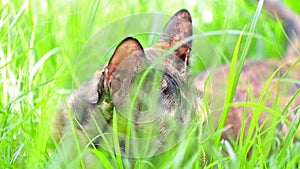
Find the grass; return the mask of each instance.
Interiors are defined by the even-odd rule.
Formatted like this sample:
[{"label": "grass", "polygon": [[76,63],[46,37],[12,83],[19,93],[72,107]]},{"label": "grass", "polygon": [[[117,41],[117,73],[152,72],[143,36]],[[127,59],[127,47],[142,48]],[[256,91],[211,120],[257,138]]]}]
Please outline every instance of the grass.
[{"label": "grass", "polygon": [[[238,57],[237,50],[241,51],[249,48],[243,57],[258,59],[282,56],[285,49],[286,38],[280,23],[274,21],[264,12],[255,12],[257,5],[256,1],[249,0],[236,2],[231,0],[221,1],[204,0],[193,4],[189,1],[181,1],[177,3],[170,1],[141,1],[137,2],[129,1],[91,1],[77,0],[66,2],[56,1],[37,1],[33,0],[17,1],[8,1],[2,0],[0,7],[0,90],[2,94],[0,98],[0,168],[44,168],[55,151],[56,145],[51,142],[51,122],[60,104],[71,91],[94,72],[96,68],[105,63],[111,55],[111,48],[115,46],[126,36],[133,35],[140,40],[144,47],[150,46],[153,41],[148,41],[150,27],[156,20],[148,15],[140,15],[136,18],[131,15],[149,12],[159,12],[161,20],[156,29],[161,29],[169,17],[183,7],[189,10],[192,14],[195,32],[200,37],[194,39],[193,54],[191,61],[191,68],[194,75],[209,67],[222,63],[230,63]],[[295,168],[300,165],[300,144],[290,142],[296,131],[291,130],[282,146],[281,140],[267,139],[262,139],[258,136],[253,138],[248,137],[246,142],[221,142],[218,136],[220,130],[205,139],[199,139],[197,126],[179,145],[166,153],[150,158],[139,159],[133,164],[131,159],[116,157],[102,150],[86,150],[79,153],[79,157],[91,151],[100,159],[103,168],[224,168]],[[239,34],[228,33],[224,30],[244,30],[245,25],[253,25],[253,17],[258,17],[256,26],[246,32],[254,33],[254,37],[248,44],[244,41],[238,41]],[[263,97],[257,102],[239,103],[244,106],[252,106],[258,113],[266,108]],[[284,1],[294,10],[300,13],[300,4],[290,0]],[[208,18],[202,18],[206,12],[213,15],[213,22],[204,21]],[[299,126],[299,111],[297,117],[292,126]],[[252,156],[248,158],[246,153],[253,147]],[[267,131],[271,134],[275,132],[274,125]],[[131,16],[132,22],[128,22],[123,16]],[[220,149],[226,150],[228,157],[221,153]],[[258,129],[254,121],[251,127]],[[79,158],[72,163],[81,162]],[[281,112],[271,109],[276,114]],[[266,89],[264,95],[270,94]],[[140,32],[144,25],[145,30]]]}]

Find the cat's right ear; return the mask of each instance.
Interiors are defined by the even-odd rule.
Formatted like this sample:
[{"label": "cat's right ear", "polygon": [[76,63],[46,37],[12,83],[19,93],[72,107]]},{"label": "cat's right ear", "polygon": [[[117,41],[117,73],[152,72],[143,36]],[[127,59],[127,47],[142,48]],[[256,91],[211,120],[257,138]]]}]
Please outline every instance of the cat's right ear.
[{"label": "cat's right ear", "polygon": [[123,102],[128,92],[128,89],[131,83],[131,81],[139,71],[141,66],[143,63],[145,56],[143,49],[141,45],[137,39],[130,37],[128,37],[121,42],[117,47],[112,57],[109,62],[105,72],[105,83],[104,85],[106,89],[110,91],[115,106],[120,107]]},{"label": "cat's right ear", "polygon": [[183,43],[182,41],[189,37],[193,36],[193,31],[192,20],[191,16],[188,10],[184,9],[183,9],[174,14],[174,15],[169,21],[166,25],[163,31],[161,36],[158,41],[153,47],[168,50],[173,47],[179,44],[182,44],[176,49],[175,50],[175,56],[176,56],[185,61],[189,59],[189,55],[191,50],[192,41],[190,41]]}]

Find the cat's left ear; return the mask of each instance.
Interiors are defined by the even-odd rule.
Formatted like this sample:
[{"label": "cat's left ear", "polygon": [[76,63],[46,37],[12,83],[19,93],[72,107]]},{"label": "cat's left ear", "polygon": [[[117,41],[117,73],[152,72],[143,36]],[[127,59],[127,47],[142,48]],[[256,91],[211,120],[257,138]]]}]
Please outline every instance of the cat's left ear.
[{"label": "cat's left ear", "polygon": [[182,40],[183,40],[191,36],[192,36],[193,32],[192,21],[190,13],[185,9],[183,9],[174,14],[174,15],[169,21],[165,27],[162,34],[154,48],[166,49],[167,50],[180,43],[182,43],[182,45],[178,47],[175,51],[175,55],[177,56],[183,60],[187,61],[191,50],[192,41],[187,41],[189,42],[183,43]]},{"label": "cat's left ear", "polygon": [[109,62],[105,71],[105,80],[104,85],[105,89],[110,91],[111,96],[116,107],[120,107],[124,101],[129,89],[132,80],[138,72],[143,64],[145,55],[142,47],[138,40],[134,38],[128,37],[121,42],[117,47],[112,57]]}]

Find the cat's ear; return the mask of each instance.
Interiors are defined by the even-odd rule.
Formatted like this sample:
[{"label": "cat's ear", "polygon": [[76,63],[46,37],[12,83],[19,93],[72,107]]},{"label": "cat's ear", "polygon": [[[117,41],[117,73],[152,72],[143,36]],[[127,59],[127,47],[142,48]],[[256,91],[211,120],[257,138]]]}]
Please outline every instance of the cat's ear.
[{"label": "cat's ear", "polygon": [[117,47],[114,53],[107,66],[105,73],[105,88],[109,90],[111,94],[114,103],[117,107],[121,105],[125,98],[127,94],[131,81],[135,76],[138,72],[143,62],[145,55],[142,47],[138,40],[134,38],[128,37],[121,42]]},{"label": "cat's ear", "polygon": [[183,60],[188,60],[189,54],[191,50],[192,41],[190,41],[183,43],[182,41],[187,38],[191,36],[192,36],[193,32],[192,19],[190,13],[185,9],[181,9],[183,10],[178,11],[169,21],[165,27],[157,43],[154,47],[155,48],[165,49],[167,50],[180,43],[181,45],[175,51],[176,56],[177,56]]}]

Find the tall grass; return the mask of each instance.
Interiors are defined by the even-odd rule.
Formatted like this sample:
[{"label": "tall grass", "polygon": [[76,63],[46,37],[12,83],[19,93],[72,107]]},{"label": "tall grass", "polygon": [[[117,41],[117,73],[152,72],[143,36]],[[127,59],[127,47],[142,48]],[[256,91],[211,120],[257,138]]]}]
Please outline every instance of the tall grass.
[{"label": "tall grass", "polygon": [[[55,152],[57,145],[53,144],[53,138],[51,134],[51,122],[60,104],[71,91],[82,82],[82,78],[77,76],[75,67],[87,68],[88,65],[77,64],[82,57],[81,52],[88,41],[97,31],[113,22],[126,16],[148,12],[160,12],[171,15],[183,7],[191,12],[196,34],[214,31],[225,32],[218,35],[199,38],[195,39],[191,61],[191,71],[195,74],[213,65],[232,61],[232,57],[238,57],[234,52],[240,48],[233,45],[237,43],[238,34],[228,34],[225,30],[242,30],[247,25],[251,25],[253,16],[259,16],[256,27],[252,32],[256,35],[248,45],[249,49],[246,55],[255,59],[282,56],[286,39],[280,23],[274,21],[264,12],[255,13],[257,5],[256,1],[235,1],[231,0],[221,1],[214,0],[188,1],[138,1],[101,1],[97,0],[87,1],[82,0],[66,1],[51,0],[45,1],[32,0],[18,1],[10,1],[2,0],[0,7],[0,99],[0,168],[45,168],[50,158]],[[276,140],[261,140],[257,137],[250,139],[244,144],[234,141],[230,144],[221,142],[217,137],[199,139],[197,126],[182,142],[171,150],[155,157],[139,159],[133,164],[131,159],[116,157],[101,150],[91,150],[102,163],[97,165],[107,168],[235,168],[295,168],[296,164],[300,165],[300,143],[291,143],[293,131],[288,134],[288,144],[284,144],[282,148],[274,145],[267,155],[261,152],[265,151],[265,145],[269,144],[276,145]],[[108,38],[99,37],[100,44],[111,43],[118,43],[120,39],[111,34]],[[300,14],[300,4],[292,0],[285,2]],[[106,53],[98,53],[99,66],[106,62],[109,58],[105,57]],[[213,20],[204,22],[206,13],[213,14]],[[254,150],[251,158],[247,158],[247,153],[252,146]],[[117,27],[115,31],[122,32],[129,25],[123,27]],[[142,45],[146,47],[150,45],[141,37]],[[147,20],[146,19],[135,23],[143,25]],[[225,149],[229,156],[225,156],[220,149]],[[293,126],[299,126],[299,121],[295,120]],[[93,74],[86,73],[85,79]],[[258,102],[255,108],[260,109]],[[246,46],[241,45],[241,49]]]}]

